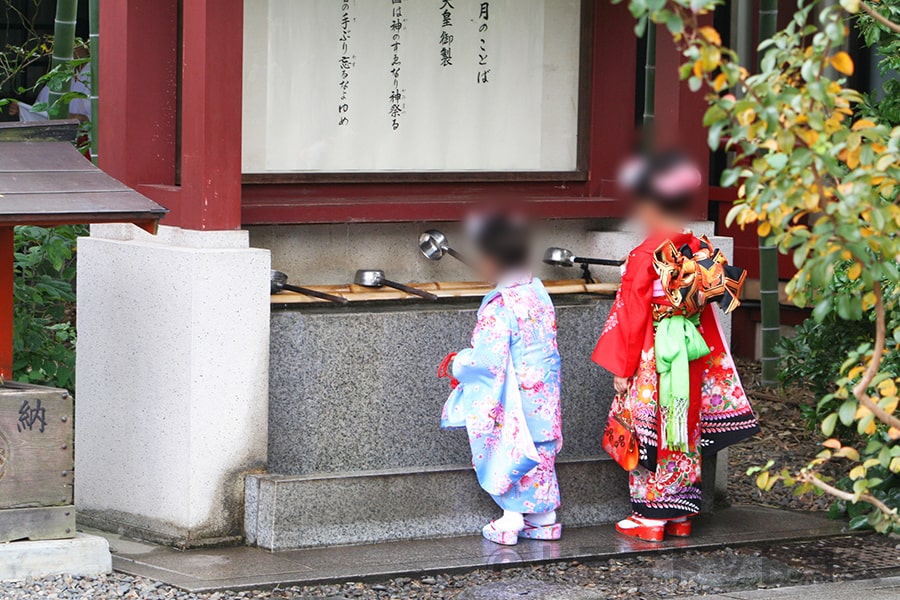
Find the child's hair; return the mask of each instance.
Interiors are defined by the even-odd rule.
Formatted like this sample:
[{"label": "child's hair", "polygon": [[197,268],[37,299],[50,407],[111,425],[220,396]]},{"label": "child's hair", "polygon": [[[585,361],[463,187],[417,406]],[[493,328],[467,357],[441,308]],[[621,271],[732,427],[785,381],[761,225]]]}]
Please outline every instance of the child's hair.
[{"label": "child's hair", "polygon": [[670,150],[635,160],[623,170],[622,182],[633,194],[636,201],[653,204],[668,214],[681,214],[691,205],[695,193],[701,182],[700,172],[688,156],[682,152],[675,150]]},{"label": "child's hair", "polygon": [[473,236],[475,244],[481,254],[493,261],[500,267],[504,269],[513,269],[523,267],[528,264],[530,256],[530,230],[525,220],[512,217],[502,214],[493,214],[477,223]]}]

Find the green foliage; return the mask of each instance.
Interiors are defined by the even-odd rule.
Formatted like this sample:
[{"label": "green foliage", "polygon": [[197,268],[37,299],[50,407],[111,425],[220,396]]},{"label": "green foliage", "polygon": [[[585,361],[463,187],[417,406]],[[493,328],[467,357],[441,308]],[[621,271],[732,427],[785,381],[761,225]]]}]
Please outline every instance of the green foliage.
[{"label": "green foliage", "polygon": [[15,27],[26,32],[26,39],[20,44],[14,44],[8,43],[0,49],[0,92],[6,89],[8,85],[20,78],[30,66],[42,60],[51,53],[52,39],[48,36],[43,36],[37,32],[36,22],[41,11],[41,4],[47,0],[31,0],[27,6],[21,6],[22,3],[9,0],[1,0],[0,8],[4,13],[6,23],[11,27]]},{"label": "green foliage", "polygon": [[[860,11],[856,17],[862,39],[866,46],[875,48],[880,58],[878,65],[880,72],[884,75],[900,70],[900,35],[883,26],[866,13]],[[900,0],[881,0],[876,4],[871,5],[873,9],[893,22],[900,22]]]},{"label": "green foliage", "polygon": [[884,83],[883,88],[884,96],[880,100],[876,99],[876,94],[872,93],[865,95],[864,101],[860,113],[862,116],[890,124],[894,126],[900,125],[900,80],[896,79],[890,79]]},{"label": "green foliage", "polygon": [[[872,93],[866,95],[862,113],[865,116],[893,126],[900,125],[900,80],[897,75],[900,71],[900,34],[889,29],[876,21],[864,11],[857,14],[857,22],[862,39],[866,46],[874,49],[879,57],[878,67],[882,77],[887,78],[883,85],[882,94]],[[900,22],[900,0],[882,0],[878,3],[871,8],[894,22]]]},{"label": "green foliage", "polygon": [[[889,524],[884,520],[880,511],[874,510],[871,504],[864,502],[854,503],[839,499],[830,506],[829,517],[833,519],[849,518],[849,529],[854,530],[874,529],[884,531]],[[875,480],[882,479],[881,483],[871,487],[871,494],[893,510],[900,510],[900,477],[879,465],[870,470],[869,476]],[[843,477],[834,485],[839,489],[852,492],[855,481],[848,477]],[[896,525],[891,528],[896,534],[899,530]]]},{"label": "green foliage", "polygon": [[[23,225],[15,230],[14,347],[13,377],[17,380],[60,387],[75,391],[75,349],[76,335],[74,323],[75,293],[75,245],[77,237],[88,232],[85,226],[63,226],[50,229]],[[53,37],[39,35],[34,24],[42,0],[32,0],[29,14],[21,11],[15,3],[3,0],[7,20],[20,26],[29,38],[19,46],[8,45],[0,50],[0,89],[17,80],[26,68],[51,55],[53,48]],[[17,89],[20,95],[47,85],[51,90],[69,90],[72,79],[89,60],[79,59],[59,64],[40,77],[32,89]],[[85,95],[68,91],[50,103],[37,104],[32,108],[37,111],[59,112],[73,100]],[[82,123],[82,134],[90,131],[90,123]],[[0,98],[0,108],[12,100]]]},{"label": "green foliage", "polygon": [[[815,317],[808,319],[798,326],[794,336],[782,339],[777,349],[781,360],[781,380],[787,384],[803,384],[809,386],[819,398],[833,391],[846,359],[861,346],[871,341],[875,334],[874,316],[871,312],[863,314],[858,305],[849,300],[862,292],[860,279],[851,280],[848,273],[852,263],[845,263],[836,269],[834,278],[822,294],[823,300],[818,304]],[[888,351],[882,363],[882,370],[900,377],[900,309],[896,296],[896,281],[883,279],[882,284],[886,301],[888,330],[895,334],[886,340]]]},{"label": "green foliage", "polygon": [[15,230],[14,351],[14,376],[16,380],[62,387],[74,392],[75,344],[74,312],[75,290],[75,244],[77,237],[87,233],[85,226],[64,226],[53,228],[21,226]]},{"label": "green foliage", "polygon": [[868,321],[844,321],[833,310],[820,323],[811,318],[799,325],[792,336],[782,338],[776,349],[780,359],[780,378],[784,384],[800,384],[810,387],[817,397],[821,397],[833,390],[835,381],[840,373],[840,368],[846,356],[864,341],[871,340],[875,329]]}]

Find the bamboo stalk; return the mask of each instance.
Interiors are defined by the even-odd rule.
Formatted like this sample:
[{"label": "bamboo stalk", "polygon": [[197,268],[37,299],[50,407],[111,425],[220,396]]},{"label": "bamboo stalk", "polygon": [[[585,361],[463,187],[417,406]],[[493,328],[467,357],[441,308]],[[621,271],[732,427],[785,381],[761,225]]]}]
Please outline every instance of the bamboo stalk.
[{"label": "bamboo stalk", "polygon": [[642,131],[644,150],[649,152],[653,137],[652,133],[655,117],[655,87],[656,53],[656,24],[649,22],[645,33],[646,39],[646,56],[644,70],[644,105],[642,119]]},{"label": "bamboo stalk", "polygon": [[[771,244],[768,238],[759,237],[760,272],[760,287],[762,346],[761,351],[762,385],[773,386],[778,383],[778,358],[774,349],[781,338],[779,291],[778,254],[777,247]],[[774,36],[777,28],[778,0],[760,0],[759,19],[759,37],[761,42]]]},{"label": "bamboo stalk", "polygon": [[90,36],[89,35],[91,59],[90,65],[91,71],[91,93],[90,97],[91,109],[91,158],[94,164],[99,164],[99,140],[98,136],[99,120],[99,60],[100,42],[99,23],[100,15],[99,4],[100,0],[89,0]]},{"label": "bamboo stalk", "polygon": [[[78,0],[57,0],[54,30],[53,51],[51,59],[51,70],[69,64],[73,61]],[[50,82],[49,86],[48,113],[50,119],[63,119],[68,118],[69,114],[68,102],[60,102],[61,98],[71,90],[71,79],[64,82]]]}]

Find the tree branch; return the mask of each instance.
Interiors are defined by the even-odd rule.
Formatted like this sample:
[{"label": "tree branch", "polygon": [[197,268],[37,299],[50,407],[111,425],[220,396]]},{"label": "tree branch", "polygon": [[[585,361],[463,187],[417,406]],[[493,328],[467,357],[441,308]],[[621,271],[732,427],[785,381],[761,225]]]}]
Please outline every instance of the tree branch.
[{"label": "tree branch", "polygon": [[885,346],[886,330],[885,312],[881,282],[877,280],[872,287],[876,300],[875,304],[876,324],[875,346],[872,357],[864,374],[860,380],[853,388],[853,393],[860,403],[868,409],[883,423],[900,430],[900,419],[889,413],[871,399],[868,394],[868,389],[872,381],[878,372],[882,361]]},{"label": "tree branch", "polygon": [[871,504],[890,519],[896,522],[900,522],[900,515],[897,514],[897,509],[888,507],[885,503],[871,495],[866,493],[860,494],[858,498],[852,493],[841,490],[822,481],[818,476],[813,473],[807,472],[800,475],[798,479],[814,486],[822,490],[826,493],[834,497],[853,503],[860,501]]},{"label": "tree branch", "polygon": [[859,2],[860,8],[876,21],[896,33],[900,33],[900,25],[893,22],[876,11],[864,1]]}]

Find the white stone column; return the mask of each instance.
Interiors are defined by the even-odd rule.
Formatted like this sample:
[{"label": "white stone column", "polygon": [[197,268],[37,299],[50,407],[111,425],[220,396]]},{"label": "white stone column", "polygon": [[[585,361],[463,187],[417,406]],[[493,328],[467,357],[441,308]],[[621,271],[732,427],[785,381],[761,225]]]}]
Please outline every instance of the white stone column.
[{"label": "white stone column", "polygon": [[239,537],[242,531],[244,474],[265,468],[267,439],[270,251],[250,248],[245,231],[201,232],[162,226],[155,237],[129,225],[92,226],[91,236],[78,241],[76,439],[75,497],[80,523],[179,545],[198,545]]}]

